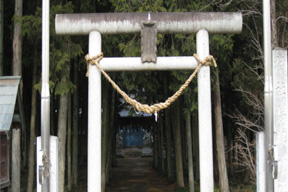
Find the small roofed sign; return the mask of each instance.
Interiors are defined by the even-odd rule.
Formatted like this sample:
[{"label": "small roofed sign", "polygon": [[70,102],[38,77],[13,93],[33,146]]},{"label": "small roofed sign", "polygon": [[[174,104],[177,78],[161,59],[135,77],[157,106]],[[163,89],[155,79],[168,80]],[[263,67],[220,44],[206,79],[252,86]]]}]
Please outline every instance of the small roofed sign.
[{"label": "small roofed sign", "polygon": [[19,84],[21,77],[19,76],[11,76],[7,77],[3,76],[5,77],[0,77],[0,132],[5,131],[9,131],[10,129],[13,118],[14,111],[17,97]]}]

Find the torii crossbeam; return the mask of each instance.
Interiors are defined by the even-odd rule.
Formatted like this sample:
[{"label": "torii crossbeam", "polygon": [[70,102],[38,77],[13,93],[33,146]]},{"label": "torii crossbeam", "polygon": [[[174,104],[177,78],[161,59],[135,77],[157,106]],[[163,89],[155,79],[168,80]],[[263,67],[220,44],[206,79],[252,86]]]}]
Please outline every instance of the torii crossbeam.
[{"label": "torii crossbeam", "polygon": [[[182,13],[104,13],[82,14],[62,14],[56,15],[55,24],[56,34],[63,35],[89,35],[89,52],[90,58],[101,53],[101,34],[108,34],[140,33],[142,23],[148,21],[153,21],[156,25],[157,33],[182,33],[187,34],[196,33],[197,53],[202,60],[209,55],[209,33],[240,33],[242,30],[242,13],[237,13],[190,12]],[[95,65],[89,65],[88,121],[88,192],[96,191],[101,192],[101,74],[98,70]],[[199,120],[200,172],[200,185],[201,191],[210,192],[214,191],[213,170],[212,126],[211,109],[210,67],[204,65],[200,70],[198,76],[198,98]],[[166,70],[195,69],[198,64],[194,57],[167,57],[157,58],[157,63],[142,63],[140,57],[132,58],[103,58],[99,64],[105,71],[142,70]]]}]

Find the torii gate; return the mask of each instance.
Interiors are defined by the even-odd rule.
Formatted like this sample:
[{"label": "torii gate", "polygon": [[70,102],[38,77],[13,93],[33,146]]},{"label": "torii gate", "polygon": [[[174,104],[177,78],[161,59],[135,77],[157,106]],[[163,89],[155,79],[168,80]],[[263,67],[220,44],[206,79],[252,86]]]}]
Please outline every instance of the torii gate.
[{"label": "torii gate", "polygon": [[[155,23],[155,27],[158,33],[196,33],[197,53],[200,59],[205,59],[209,54],[209,33],[240,33],[242,29],[242,13],[226,13],[220,12],[216,13],[208,12],[188,12],[184,13],[178,12],[176,13],[102,13],[80,14],[60,14],[56,15],[55,22],[56,34],[61,35],[89,35],[89,56],[92,57],[101,53],[101,34],[140,33],[143,23]],[[97,69],[95,65],[89,65],[88,96],[88,192],[97,191],[101,192],[101,72]],[[201,191],[210,192],[214,191],[213,170],[212,126],[211,113],[210,66],[203,66],[200,70],[198,76],[198,98],[199,120],[199,136],[200,170],[200,185]],[[190,70],[197,68],[198,63],[195,58],[191,57],[160,57],[149,60],[154,62],[142,62],[140,57],[108,58],[103,58],[100,63],[101,68],[107,71],[122,71],[127,70],[131,71],[152,70],[179,70],[183,69]]]}]

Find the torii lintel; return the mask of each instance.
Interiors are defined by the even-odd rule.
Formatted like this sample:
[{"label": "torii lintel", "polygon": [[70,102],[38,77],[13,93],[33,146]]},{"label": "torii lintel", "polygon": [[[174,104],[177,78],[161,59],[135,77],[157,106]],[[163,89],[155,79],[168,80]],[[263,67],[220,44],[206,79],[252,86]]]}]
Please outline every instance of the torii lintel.
[{"label": "torii lintel", "polygon": [[55,26],[56,34],[63,35],[87,35],[93,31],[97,31],[103,34],[111,34],[140,33],[142,23],[146,21],[152,21],[157,23],[157,33],[180,33],[184,34],[195,33],[201,29],[205,28],[210,34],[215,33],[232,33],[234,34],[242,32],[242,13],[238,12],[175,12],[173,13],[161,12],[159,13],[103,13],[69,14],[57,14],[55,18]]}]

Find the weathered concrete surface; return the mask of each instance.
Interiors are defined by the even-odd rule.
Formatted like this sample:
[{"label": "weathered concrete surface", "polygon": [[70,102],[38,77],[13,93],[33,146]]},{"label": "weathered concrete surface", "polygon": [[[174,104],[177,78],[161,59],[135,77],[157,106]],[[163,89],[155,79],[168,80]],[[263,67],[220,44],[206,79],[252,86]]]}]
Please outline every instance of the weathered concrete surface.
[{"label": "weathered concrete surface", "polygon": [[107,187],[107,192],[165,192],[174,192],[175,184],[168,185],[168,181],[165,177],[160,175],[156,170],[152,168],[152,158],[130,158],[128,159],[124,158],[120,159],[120,157],[117,161],[117,167],[113,168],[111,174],[112,176],[111,185]]},{"label": "weathered concrete surface", "polygon": [[55,26],[56,34],[61,35],[87,35],[92,31],[98,31],[102,34],[137,33],[141,33],[141,24],[149,19],[157,24],[157,33],[195,33],[204,27],[209,33],[240,33],[242,30],[242,14],[238,12],[231,13],[227,12],[181,12],[167,13],[161,12],[163,13],[97,13],[75,14],[57,14],[55,18]]},{"label": "weathered concrete surface", "polygon": [[273,50],[272,59],[273,57],[273,109],[274,127],[274,155],[273,170],[272,175],[274,179],[274,192],[288,192],[288,150],[287,152],[288,144],[288,129],[287,131],[288,123],[288,93],[287,64],[287,50],[277,48]]}]

